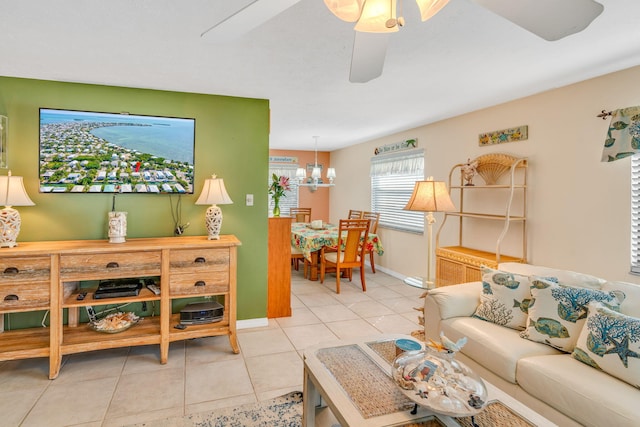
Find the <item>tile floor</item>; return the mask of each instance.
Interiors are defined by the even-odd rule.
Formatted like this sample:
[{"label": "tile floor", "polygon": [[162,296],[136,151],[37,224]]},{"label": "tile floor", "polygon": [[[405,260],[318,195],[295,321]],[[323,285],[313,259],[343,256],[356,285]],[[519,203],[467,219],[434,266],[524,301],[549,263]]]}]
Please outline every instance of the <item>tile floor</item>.
[{"label": "tile floor", "polygon": [[48,380],[48,359],[40,359],[0,362],[0,427],[51,427],[65,426],[102,427],[117,426],[265,400],[295,390],[302,390],[302,355],[305,348],[324,342],[361,336],[372,336],[382,333],[409,333],[418,328],[416,307],[421,303],[419,290],[403,284],[400,280],[379,271],[373,275],[367,267],[367,293],[362,292],[358,275],[354,275],[353,282],[342,281],[341,294],[335,294],[335,276],[331,275],[322,284],[304,279],[301,271],[292,273],[292,317],[269,319],[268,327],[238,330],[238,338],[241,351],[239,355],[232,354],[227,337],[215,337],[172,343],[167,365],[160,365],[158,346],[124,348],[65,356],[59,377],[52,381]]}]

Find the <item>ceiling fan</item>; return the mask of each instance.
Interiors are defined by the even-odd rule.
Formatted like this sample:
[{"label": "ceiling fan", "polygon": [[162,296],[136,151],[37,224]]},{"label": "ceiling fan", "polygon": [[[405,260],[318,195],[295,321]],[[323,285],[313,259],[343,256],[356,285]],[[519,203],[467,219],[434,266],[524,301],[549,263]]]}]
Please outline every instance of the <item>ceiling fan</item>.
[{"label": "ceiling fan", "polygon": [[[402,0],[323,0],[332,13],[342,20],[356,23],[350,74],[349,81],[356,83],[363,83],[379,77],[382,73],[390,34],[398,31],[404,24],[404,18],[398,12],[398,2],[402,7]],[[603,5],[593,0],[470,0],[481,6],[548,41],[554,41],[584,30],[604,9]],[[247,4],[202,34],[203,39],[219,42],[230,41],[257,27],[300,1],[301,0],[250,0]],[[420,10],[422,21],[426,21],[445,7],[449,0],[415,0]]]}]

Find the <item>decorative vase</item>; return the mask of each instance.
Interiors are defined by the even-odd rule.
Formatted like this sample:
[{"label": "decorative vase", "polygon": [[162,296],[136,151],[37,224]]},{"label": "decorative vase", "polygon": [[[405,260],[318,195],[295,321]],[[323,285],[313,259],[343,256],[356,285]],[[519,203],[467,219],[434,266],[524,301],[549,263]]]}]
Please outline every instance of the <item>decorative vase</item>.
[{"label": "decorative vase", "polygon": [[279,199],[274,199],[273,217],[280,217]]},{"label": "decorative vase", "polygon": [[479,413],[487,401],[487,390],[481,378],[463,363],[455,359],[455,353],[445,351],[441,352],[429,349],[425,350],[404,352],[394,360],[392,367],[392,375],[395,382],[412,401],[426,407],[434,412],[451,416],[470,416]]}]

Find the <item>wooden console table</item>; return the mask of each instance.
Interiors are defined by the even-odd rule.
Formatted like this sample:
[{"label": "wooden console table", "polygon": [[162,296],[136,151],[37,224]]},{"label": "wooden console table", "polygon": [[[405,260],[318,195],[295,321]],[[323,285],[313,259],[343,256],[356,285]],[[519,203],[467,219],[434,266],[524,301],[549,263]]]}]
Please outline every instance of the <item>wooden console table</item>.
[{"label": "wooden console table", "polygon": [[[59,374],[62,355],[111,348],[155,344],[160,344],[160,362],[167,363],[170,342],[207,336],[228,335],[233,352],[239,353],[236,335],[236,290],[237,248],[241,243],[234,235],[224,235],[218,240],[208,240],[203,236],[130,239],[121,244],[111,244],[104,240],[25,242],[15,247],[0,249],[0,361],[49,356],[50,363],[49,378],[54,380]],[[96,332],[80,321],[79,311],[90,306],[152,302],[160,302],[160,316],[145,317],[140,323],[125,331],[113,334]],[[192,325],[183,330],[172,328],[180,322],[179,315],[172,313],[172,302],[187,298],[217,296],[224,299],[224,317],[220,322]],[[143,277],[154,277],[162,292],[158,296],[144,287],[137,296],[100,299],[92,298],[96,287],[82,287],[82,281]],[[4,313],[42,311],[50,309],[50,327],[4,331]],[[87,293],[84,299],[78,301],[77,296],[82,291]],[[63,315],[66,309],[68,319],[67,324],[63,325]]]}]

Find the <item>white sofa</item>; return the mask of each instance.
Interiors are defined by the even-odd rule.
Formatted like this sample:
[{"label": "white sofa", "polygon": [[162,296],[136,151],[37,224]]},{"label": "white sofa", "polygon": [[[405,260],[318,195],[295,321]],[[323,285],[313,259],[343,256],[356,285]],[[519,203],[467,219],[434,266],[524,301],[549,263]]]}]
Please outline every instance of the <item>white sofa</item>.
[{"label": "white sofa", "polygon": [[[479,304],[483,286],[481,281],[432,289],[425,298],[425,336],[438,341],[440,330],[449,338],[456,340],[464,336],[469,340],[457,357],[490,382],[560,426],[640,426],[640,389],[577,360],[569,353],[562,352],[548,345],[531,341],[520,336],[520,331],[495,324],[472,316]],[[633,317],[640,317],[640,285],[620,282],[609,282],[595,277],[567,271],[523,264],[505,263],[498,266],[499,270],[524,275],[556,277],[559,282],[573,286],[581,286],[581,282],[588,281],[587,287],[609,290],[620,289],[627,295],[620,308],[620,312]]]}]

